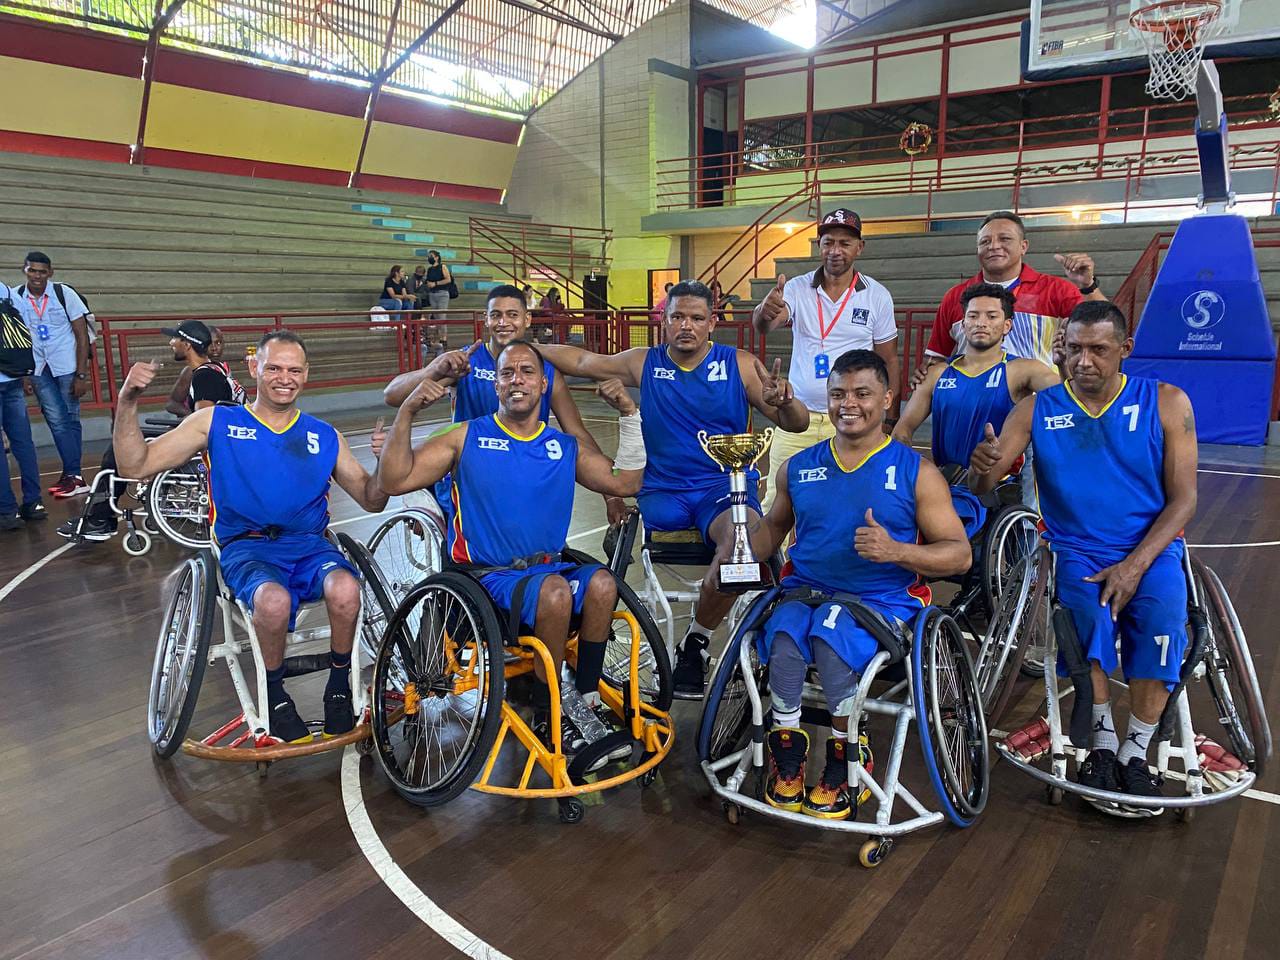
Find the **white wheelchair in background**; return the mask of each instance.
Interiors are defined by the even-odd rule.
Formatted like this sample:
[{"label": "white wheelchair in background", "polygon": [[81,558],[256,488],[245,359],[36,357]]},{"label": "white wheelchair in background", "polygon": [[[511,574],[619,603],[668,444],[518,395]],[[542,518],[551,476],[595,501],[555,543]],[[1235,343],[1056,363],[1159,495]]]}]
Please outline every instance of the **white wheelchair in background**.
[{"label": "white wheelchair in background", "polygon": [[[1162,782],[1182,781],[1182,795],[1145,798],[1087,787],[1067,777],[1070,762],[1081,763],[1087,753],[1090,698],[1071,710],[1064,730],[1062,701],[1077,687],[1089,684],[1089,671],[1069,611],[1054,600],[1038,607],[1038,627],[1048,639],[1043,715],[997,743],[1000,756],[1015,767],[1045,784],[1048,803],[1061,804],[1065,793],[1078,794],[1106,813],[1127,818],[1151,817],[1171,808],[1180,820],[1191,820],[1197,808],[1231,799],[1247,791],[1264,770],[1272,748],[1272,737],[1245,633],[1220,577],[1187,548],[1183,558],[1188,590],[1188,643],[1178,682],[1172,690],[1153,741],[1156,747],[1155,769]],[[1188,692],[1204,682],[1226,738],[1226,749],[1195,730]],[[1038,565],[1044,594],[1053,599],[1053,557],[1047,545],[1040,545]],[[1061,652],[1071,682],[1064,687],[1053,666]],[[1112,684],[1123,691],[1126,685],[1113,678]]]}]

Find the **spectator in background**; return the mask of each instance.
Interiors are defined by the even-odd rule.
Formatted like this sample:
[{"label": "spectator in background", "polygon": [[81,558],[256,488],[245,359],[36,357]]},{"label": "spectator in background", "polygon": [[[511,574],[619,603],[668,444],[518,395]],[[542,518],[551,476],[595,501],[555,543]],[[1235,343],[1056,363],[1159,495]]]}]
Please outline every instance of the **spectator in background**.
[{"label": "spectator in background", "polygon": [[525,302],[527,310],[533,310],[537,305],[538,297],[536,292],[532,286],[526,284],[523,288],[522,292]]},{"label": "spectator in background", "polygon": [[[384,281],[379,300],[379,306],[390,313],[410,309],[414,306],[416,297],[409,293],[401,265],[393,265]],[[396,319],[407,318],[402,315],[397,315]]]},{"label": "spectator in background", "polygon": [[90,341],[86,316],[88,310],[75,290],[69,286],[51,283],[54,272],[50,258],[42,252],[32,251],[26,255],[23,271],[27,281],[12,291],[12,299],[31,332],[35,371],[31,383],[62,463],[62,474],[49,491],[55,498],[68,498],[88,491],[81,473],[82,432],[80,417],[80,401],[89,388]]},{"label": "spectator in background", "polygon": [[717,323],[724,323],[726,319],[724,308],[725,300],[721,284],[717,278],[713,278],[709,286],[709,288],[713,296],[713,313],[716,317]]},{"label": "spectator in background", "polygon": [[426,292],[428,305],[431,310],[429,320],[445,320],[442,312],[448,308],[450,301],[449,287],[453,282],[453,278],[447,265],[443,262],[441,252],[432,249],[428,254],[426,272]]},{"label": "spectator in background", "polygon": [[653,307],[650,312],[650,320],[656,324],[661,324],[665,316],[670,291],[674,285],[671,281],[664,285],[664,293],[662,297]]},{"label": "spectator in background", "polygon": [[[211,338],[203,364],[217,370],[228,380],[232,394],[231,399],[240,404],[246,403],[247,393],[232,374],[228,363],[223,360],[225,345],[224,336],[217,326],[210,324],[206,326]],[[166,406],[166,411],[180,417],[186,416],[191,410],[190,399],[192,395],[191,386],[194,371],[200,367],[186,362],[187,357],[178,355],[179,350],[175,349],[175,360],[184,364]],[[201,355],[198,347],[190,339],[183,337],[197,356]]]},{"label": "spectator in background", "polygon": [[[23,378],[0,372],[0,430],[6,437],[18,466],[21,480],[22,503],[20,507],[13,494],[7,454],[0,451],[0,532],[22,528],[22,521],[31,522],[47,519],[41,497],[38,462],[31,431],[23,389]],[[15,350],[25,346],[25,323],[17,309],[7,298],[0,297],[0,323],[4,323],[14,335],[13,340],[0,335],[0,343],[10,346]],[[11,368],[11,373],[18,374],[30,368],[24,361],[23,366]]]},{"label": "spectator in background", "polygon": [[541,301],[539,305],[539,309],[546,312],[547,316],[552,316],[563,314],[565,309],[557,287],[551,287]]},{"label": "spectator in background", "polygon": [[[426,274],[427,270],[425,265],[420,264],[415,267],[414,273],[408,279],[407,283],[409,291],[415,298],[415,303],[420,312],[428,306]],[[414,314],[414,319],[421,319],[421,312]]]}]

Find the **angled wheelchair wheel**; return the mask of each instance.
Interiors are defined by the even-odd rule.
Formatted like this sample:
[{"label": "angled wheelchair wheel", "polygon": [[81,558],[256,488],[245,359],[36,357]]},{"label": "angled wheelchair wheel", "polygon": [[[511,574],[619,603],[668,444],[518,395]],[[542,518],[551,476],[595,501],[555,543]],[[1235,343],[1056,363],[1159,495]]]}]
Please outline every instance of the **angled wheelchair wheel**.
[{"label": "angled wheelchair wheel", "polygon": [[360,572],[363,615],[361,621],[362,632],[359,640],[365,663],[372,663],[376,658],[386,626],[395,611],[396,603],[383,574],[366,546],[345,533],[337,533],[338,545]]},{"label": "angled wheelchair wheel", "polygon": [[216,596],[214,561],[212,554],[206,549],[186,560],[177,572],[160,631],[153,665],[147,711],[147,732],[155,752],[162,757],[170,757],[182,743],[192,716],[205,670],[213,627]]},{"label": "angled wheelchair wheel", "polygon": [[1040,538],[1037,528],[1038,518],[1034,511],[1020,503],[999,508],[989,523],[980,560],[983,586],[988,611],[996,610],[1006,586],[1019,560],[1034,553]]},{"label": "angled wheelchair wheel", "polygon": [[1216,572],[1193,556],[1192,565],[1195,587],[1209,624],[1209,643],[1205,655],[1206,679],[1233,753],[1261,778],[1272,749],[1272,739],[1260,688],[1243,629],[1228,594]]},{"label": "angled wheelchair wheel", "polygon": [[439,806],[457,797],[473,783],[496,741],[505,686],[501,627],[491,600],[477,582],[459,572],[447,571],[434,575],[410,590],[389,621],[374,665],[372,698],[373,741],[377,760],[399,794],[412,803],[424,807]]},{"label": "angled wheelchair wheel", "polygon": [[[974,663],[974,671],[987,719],[994,723],[1002,716],[1013,694],[1020,669],[1029,650],[1045,650],[1047,623],[1045,612],[1046,579],[1041,575],[1049,559],[1039,550],[1018,560],[1006,575],[1003,589]],[[1041,651],[1041,670],[1044,655]]]},{"label": "angled wheelchair wheel", "polygon": [[918,733],[929,778],[947,817],[960,828],[970,826],[985,806],[989,785],[987,730],[981,698],[963,635],[954,620],[937,608],[929,608],[918,617],[912,649],[913,698],[918,724]]},{"label": "angled wheelchair wheel", "polygon": [[441,525],[443,519],[419,508],[408,508],[390,517],[377,528],[367,542],[369,552],[382,576],[382,583],[388,591],[393,608],[400,603],[413,587],[443,568],[444,534]]},{"label": "angled wheelchair wheel", "polygon": [[[707,688],[698,733],[697,746],[699,759],[704,762],[717,761],[746,747],[751,737],[752,712],[748,684],[758,690],[762,699],[767,696],[767,664],[760,661],[754,641],[754,633],[761,625],[781,590],[776,588],[760,594],[745,615],[719,660]],[[749,644],[748,655],[752,676],[745,676],[741,664],[740,650],[743,643]]]},{"label": "angled wheelchair wheel", "polygon": [[149,519],[167,539],[190,549],[202,549],[210,547],[210,502],[207,469],[202,459],[194,459],[183,465],[163,472],[149,483],[147,493],[147,509]]},{"label": "angled wheelchair wheel", "polygon": [[[674,692],[671,663],[664,643],[648,610],[627,584],[617,581],[618,609],[628,611],[639,625],[641,633],[638,673],[640,696],[644,703],[665,713],[670,710]],[[613,620],[607,641],[602,680],[622,692],[626,707],[629,685],[632,638],[629,625],[624,620]]]}]

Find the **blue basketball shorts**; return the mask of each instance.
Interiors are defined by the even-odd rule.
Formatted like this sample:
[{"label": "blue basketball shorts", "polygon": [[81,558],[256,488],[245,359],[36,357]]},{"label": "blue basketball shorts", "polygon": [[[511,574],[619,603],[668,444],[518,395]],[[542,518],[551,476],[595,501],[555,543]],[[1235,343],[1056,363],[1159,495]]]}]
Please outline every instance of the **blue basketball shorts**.
[{"label": "blue basketball shorts", "polygon": [[[657,531],[679,531],[697,528],[705,543],[713,545],[710,528],[714,520],[730,507],[729,479],[727,475],[715,485],[680,491],[642,491],[637,498],[637,505],[646,526]],[[756,481],[749,473],[747,487],[747,509],[762,516]]]},{"label": "blue basketball shorts", "polygon": [[235,540],[221,549],[219,563],[223,581],[239,601],[252,611],[255,592],[263,583],[276,583],[288,590],[291,600],[289,630],[293,629],[298,608],[303,603],[319,600],[323,597],[324,583],[328,575],[336,570],[344,570],[358,579],[360,575],[342,552],[321,534],[288,534],[274,540],[252,537]]},{"label": "blue basketball shorts", "polygon": [[[808,663],[815,663],[813,640],[821,640],[855,673],[861,674],[880,648],[876,638],[860,624],[843,604],[835,601],[814,606],[797,601],[786,601],[776,607],[760,635],[759,651],[763,659],[769,658],[775,637],[784,633],[793,640]],[[923,608],[921,601],[907,596],[902,599],[862,596],[861,602],[886,617],[891,623],[895,620],[910,622]]]},{"label": "blue basketball shorts", "polygon": [[544,581],[549,575],[559,574],[568,581],[572,595],[572,612],[575,617],[581,615],[588,582],[595,572],[603,567],[598,564],[579,566],[573,563],[555,562],[535,565],[522,569],[513,569],[494,571],[481,576],[479,581],[501,610],[510,610],[516,588],[521,580],[528,579],[522,599],[520,612],[522,628],[531,630],[536,622],[539,594]]}]

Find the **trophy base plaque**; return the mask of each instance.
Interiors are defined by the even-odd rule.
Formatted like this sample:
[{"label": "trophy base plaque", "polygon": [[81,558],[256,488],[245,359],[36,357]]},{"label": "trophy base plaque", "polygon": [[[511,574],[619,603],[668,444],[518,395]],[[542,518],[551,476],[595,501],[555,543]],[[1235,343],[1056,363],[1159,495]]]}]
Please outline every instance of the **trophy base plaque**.
[{"label": "trophy base plaque", "polygon": [[736,563],[727,562],[720,565],[718,572],[721,591],[728,593],[741,593],[764,589],[772,585],[772,576],[766,565],[758,561]]}]

